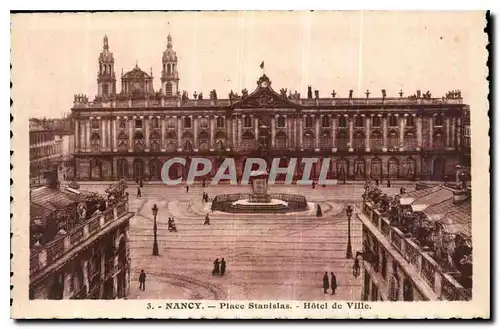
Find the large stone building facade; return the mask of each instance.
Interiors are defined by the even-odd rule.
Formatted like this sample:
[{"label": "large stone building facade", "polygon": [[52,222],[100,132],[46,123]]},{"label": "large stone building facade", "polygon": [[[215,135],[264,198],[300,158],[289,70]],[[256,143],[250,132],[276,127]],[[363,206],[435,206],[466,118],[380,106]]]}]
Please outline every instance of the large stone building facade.
[{"label": "large stone building facade", "polygon": [[[307,99],[283,89],[278,92],[273,91],[271,80],[264,74],[258,79],[256,89],[250,93],[244,88],[240,95],[231,91],[228,99],[218,99],[216,90],[212,90],[208,99],[195,92],[191,100],[187,92],[179,92],[178,59],[169,34],[167,48],[162,56],[161,89],[154,91],[152,72],[146,73],[137,66],[121,76],[121,91],[117,92],[113,55],[110,51],[107,36],[99,58],[98,91],[93,102],[83,95],[75,95],[72,111],[75,121],[75,171],[79,180],[112,180],[120,178],[131,179],[160,180],[162,164],[172,157],[203,157],[212,160],[212,176],[226,157],[235,158],[237,174],[241,174],[247,157],[258,155],[268,158],[282,157],[281,166],[286,166],[290,158],[314,157],[332,159],[327,177],[342,179],[364,179],[368,177],[383,179],[415,179],[444,180],[446,175],[453,175],[456,164],[463,162],[464,117],[468,109],[457,90],[439,98],[432,98],[429,92],[405,97],[401,91],[399,97],[389,98],[382,89],[382,97],[372,98],[367,90],[365,98],[353,98],[351,90],[348,98],[338,98],[335,92],[328,98],[319,98],[319,91],[308,90]],[[168,172],[171,178],[188,175],[185,167],[173,165]],[[322,160],[312,170],[312,175],[318,177]],[[296,167],[296,178],[302,177],[303,164]]]}]

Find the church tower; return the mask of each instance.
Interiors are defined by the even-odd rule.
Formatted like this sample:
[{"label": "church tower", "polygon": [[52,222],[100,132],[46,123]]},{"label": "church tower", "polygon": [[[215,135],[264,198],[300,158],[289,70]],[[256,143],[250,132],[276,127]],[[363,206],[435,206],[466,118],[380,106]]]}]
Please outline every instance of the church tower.
[{"label": "church tower", "polygon": [[162,94],[168,97],[176,97],[179,89],[178,90],[179,78],[177,68],[177,57],[176,52],[173,50],[172,39],[170,32],[167,38],[167,49],[164,51],[162,59],[162,73],[161,77],[162,87]]},{"label": "church tower", "polygon": [[98,83],[98,97],[104,99],[112,97],[116,94],[116,81],[114,67],[114,59],[113,55],[109,50],[108,38],[105,34],[103,41],[103,49],[100,54],[98,62],[99,62],[99,68],[97,81]]}]

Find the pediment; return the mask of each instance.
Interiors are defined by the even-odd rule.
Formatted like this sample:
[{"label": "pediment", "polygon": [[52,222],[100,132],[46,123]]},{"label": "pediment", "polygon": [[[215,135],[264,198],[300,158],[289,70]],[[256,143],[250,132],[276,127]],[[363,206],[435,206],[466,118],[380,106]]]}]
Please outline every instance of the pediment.
[{"label": "pediment", "polygon": [[291,102],[288,98],[277,93],[271,88],[271,82],[266,76],[262,76],[257,83],[258,86],[256,90],[247,96],[241,99],[232,106],[235,108],[295,108],[299,106],[295,103]]}]

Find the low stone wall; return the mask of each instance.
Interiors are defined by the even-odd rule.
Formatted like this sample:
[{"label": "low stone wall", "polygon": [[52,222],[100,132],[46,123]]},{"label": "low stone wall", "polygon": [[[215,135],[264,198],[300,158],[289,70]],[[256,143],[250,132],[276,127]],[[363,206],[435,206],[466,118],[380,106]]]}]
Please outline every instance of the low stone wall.
[{"label": "low stone wall", "polygon": [[283,213],[299,211],[304,211],[308,209],[306,198],[301,195],[288,194],[282,193],[270,194],[270,198],[284,201],[288,203],[288,205],[279,204],[266,206],[260,205],[234,205],[233,203],[236,201],[250,198],[250,194],[246,193],[240,193],[238,194],[229,194],[217,195],[212,202],[212,211],[220,211],[232,213]]}]

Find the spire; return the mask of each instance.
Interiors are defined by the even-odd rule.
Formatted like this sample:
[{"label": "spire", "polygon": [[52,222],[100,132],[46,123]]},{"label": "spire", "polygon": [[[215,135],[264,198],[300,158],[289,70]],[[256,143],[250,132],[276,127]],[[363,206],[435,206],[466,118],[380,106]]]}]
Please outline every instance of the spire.
[{"label": "spire", "polygon": [[167,37],[167,48],[172,48],[172,38],[170,32]]},{"label": "spire", "polygon": [[105,50],[109,50],[108,39],[107,34],[105,34],[103,40],[103,49]]}]

